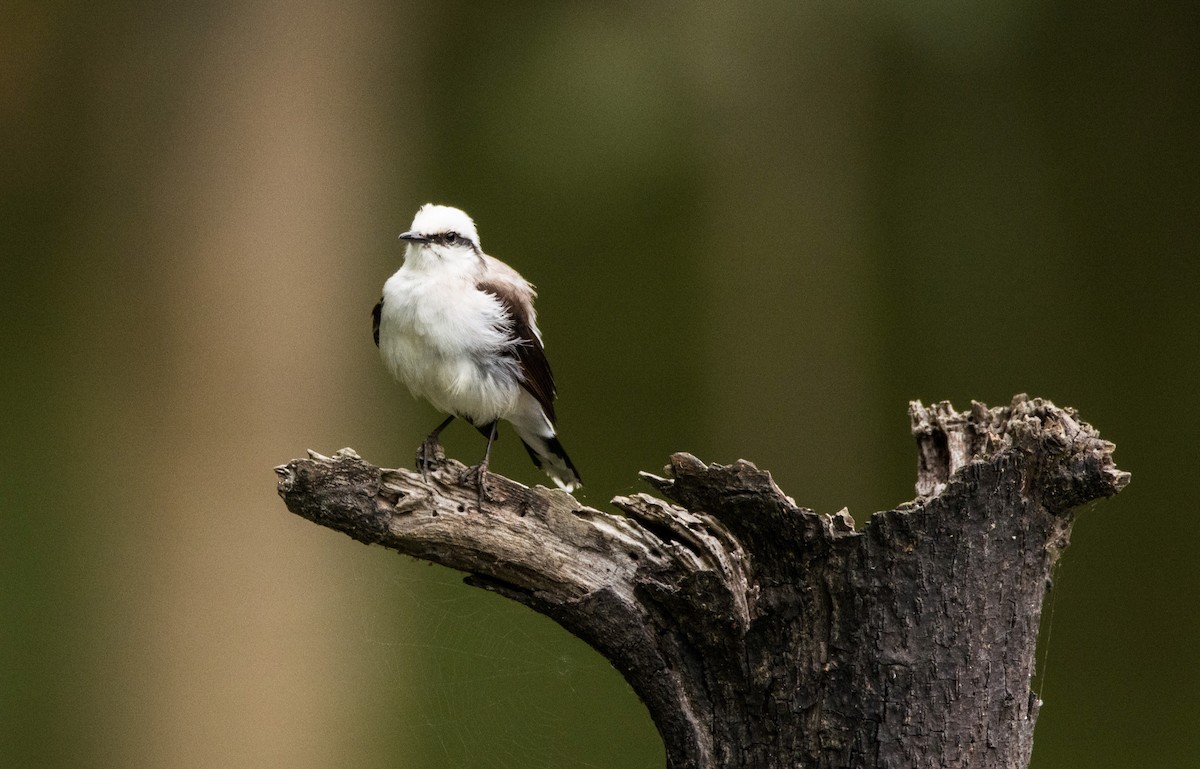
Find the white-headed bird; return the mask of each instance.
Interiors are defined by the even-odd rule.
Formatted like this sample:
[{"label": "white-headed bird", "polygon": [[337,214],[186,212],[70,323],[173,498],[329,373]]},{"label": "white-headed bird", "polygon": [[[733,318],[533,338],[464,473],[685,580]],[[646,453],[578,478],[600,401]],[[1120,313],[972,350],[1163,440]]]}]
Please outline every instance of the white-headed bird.
[{"label": "white-headed bird", "polygon": [[457,208],[428,204],[419,209],[409,231],[399,236],[407,242],[403,266],[385,282],[382,298],[373,311],[374,338],[388,370],[413,393],[449,415],[421,444],[419,460],[426,472],[441,432],[456,416],[468,422],[487,437],[487,448],[478,469],[481,502],[489,459],[499,420],[510,422],[536,464],[561,488],[571,492],[582,486],[579,475],[556,435],[554,404],[556,388],[536,321],[534,287],[510,266],[482,252],[474,221]]}]

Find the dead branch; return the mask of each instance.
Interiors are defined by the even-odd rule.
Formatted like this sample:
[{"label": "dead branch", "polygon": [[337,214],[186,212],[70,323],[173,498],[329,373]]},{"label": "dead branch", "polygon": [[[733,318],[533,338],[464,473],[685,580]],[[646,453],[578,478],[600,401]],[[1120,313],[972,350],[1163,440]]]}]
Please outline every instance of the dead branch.
[{"label": "dead branch", "polygon": [[1041,606],[1053,565],[1067,543],[1075,507],[1119,492],[1130,480],[1112,464],[1113,448],[1071,410],[1019,395],[1008,407],[990,409],[979,403],[960,415],[946,403],[909,407],[919,456],[917,499],[873,516],[859,531],[845,512],[829,517],[795,505],[764,472],[744,460],[723,467],[676,453],[662,476],[642,475],[665,499],[646,494],[616,497],[614,513],[582,506],[568,494],[488,475],[488,501],[478,510],[476,486],[465,465],[443,458],[427,480],[416,472],[375,468],[347,448],[328,458],[315,453],[276,469],[280,494],[292,512],[355,538],[466,572],[468,583],[501,593],[554,619],[608,657],[640,695],[662,733],[670,769],[810,767],[1026,767],[1039,704],[1030,689]]}]

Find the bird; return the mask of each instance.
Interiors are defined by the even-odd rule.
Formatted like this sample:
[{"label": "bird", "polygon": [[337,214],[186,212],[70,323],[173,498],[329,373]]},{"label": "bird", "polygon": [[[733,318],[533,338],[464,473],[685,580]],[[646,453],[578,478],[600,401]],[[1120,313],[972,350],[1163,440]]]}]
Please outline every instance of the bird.
[{"label": "bird", "polygon": [[500,419],[510,423],[534,462],[560,488],[571,493],[582,486],[580,476],[557,436],[554,403],[558,394],[536,320],[534,287],[510,266],[482,251],[474,220],[459,208],[429,203],[419,208],[409,229],[398,237],[406,242],[403,264],[385,283],[379,303],[373,309],[373,337],[387,370],[412,393],[448,415],[425,439],[418,450],[418,462],[427,479],[441,433],[456,417],[469,423],[488,439],[484,457],[477,467],[480,510],[485,492],[485,478]]}]

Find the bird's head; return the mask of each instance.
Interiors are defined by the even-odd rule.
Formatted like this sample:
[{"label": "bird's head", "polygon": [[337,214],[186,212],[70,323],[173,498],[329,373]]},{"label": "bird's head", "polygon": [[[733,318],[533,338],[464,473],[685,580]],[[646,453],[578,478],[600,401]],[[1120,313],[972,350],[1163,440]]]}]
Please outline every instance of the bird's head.
[{"label": "bird's head", "polygon": [[403,233],[398,237],[408,242],[407,258],[421,258],[431,256],[443,261],[477,257],[480,252],[479,238],[473,220],[460,209],[441,205],[427,204],[420,208],[415,216],[409,231]]}]

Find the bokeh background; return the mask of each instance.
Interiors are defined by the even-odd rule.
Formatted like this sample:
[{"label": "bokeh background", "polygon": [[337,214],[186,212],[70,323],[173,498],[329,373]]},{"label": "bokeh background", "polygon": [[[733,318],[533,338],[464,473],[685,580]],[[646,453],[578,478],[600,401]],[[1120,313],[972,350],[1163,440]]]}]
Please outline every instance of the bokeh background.
[{"label": "bokeh background", "polygon": [[[908,400],[1003,403],[1020,391],[1075,407],[1111,441],[1134,483],[1119,497],[1082,511],[1047,606],[1034,767],[1195,767],[1200,759],[1200,527],[1196,494],[1200,333],[1197,221],[1200,210],[1200,15],[1185,4],[1122,1],[497,3],[425,2],[16,2],[0,8],[0,765],[8,767],[654,768],[663,751],[642,705],[604,660],[544,618],[461,583],[459,574],[357,544],[286,513],[271,468],[305,452],[351,446],[379,465],[405,465],[438,416],[387,378],[370,339],[370,308],[403,254],[396,237],[427,200],[461,206],[476,217],[484,246],[539,284],[542,326],[559,381],[561,434],[588,483],[582,498],[600,506],[681,449],[711,461],[754,460],[800,503],[828,513],[847,505],[858,520],[911,498],[916,463],[905,410]],[[512,437],[499,443],[492,467],[525,482],[542,481]],[[483,445],[461,425],[447,432],[449,453],[473,463]]]}]

